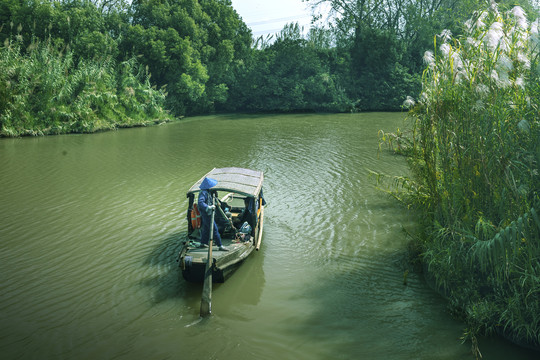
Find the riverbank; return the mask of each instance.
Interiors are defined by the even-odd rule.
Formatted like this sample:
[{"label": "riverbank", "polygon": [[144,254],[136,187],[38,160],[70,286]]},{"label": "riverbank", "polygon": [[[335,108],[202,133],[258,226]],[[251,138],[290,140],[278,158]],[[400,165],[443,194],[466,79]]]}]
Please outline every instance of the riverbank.
[{"label": "riverbank", "polygon": [[146,127],[151,126],[157,126],[181,120],[184,117],[180,117],[172,119],[169,118],[161,119],[139,121],[135,120],[122,123],[117,123],[101,122],[93,124],[87,124],[82,126],[79,124],[69,124],[59,125],[42,129],[38,128],[32,129],[17,129],[9,128],[0,130],[0,138],[7,138],[31,136],[46,136],[53,135],[76,134],[84,134],[97,133],[107,131],[111,131],[126,128]]}]

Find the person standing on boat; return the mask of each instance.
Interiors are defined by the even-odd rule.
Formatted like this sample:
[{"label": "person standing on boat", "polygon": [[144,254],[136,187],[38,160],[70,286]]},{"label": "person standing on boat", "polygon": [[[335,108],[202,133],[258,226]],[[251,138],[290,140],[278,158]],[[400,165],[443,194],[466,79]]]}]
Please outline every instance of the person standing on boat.
[{"label": "person standing on boat", "polygon": [[210,234],[210,226],[213,226],[213,237],[220,251],[228,251],[228,249],[221,244],[221,237],[218,230],[216,222],[210,224],[212,220],[211,215],[214,210],[215,212],[215,205],[212,204],[212,194],[210,190],[213,187],[217,185],[217,180],[211,178],[205,177],[203,181],[199,187],[201,190],[198,197],[198,207],[200,211],[202,223],[201,230],[201,247],[208,247]]}]

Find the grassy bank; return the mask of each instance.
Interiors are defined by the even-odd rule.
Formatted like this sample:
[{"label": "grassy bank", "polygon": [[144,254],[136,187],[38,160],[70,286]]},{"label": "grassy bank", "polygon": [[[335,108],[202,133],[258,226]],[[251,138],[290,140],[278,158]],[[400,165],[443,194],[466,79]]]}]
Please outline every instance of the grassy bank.
[{"label": "grassy bank", "polygon": [[0,136],[6,137],[74,133],[87,133],[124,127],[141,126],[167,121],[171,117],[162,109],[165,98],[164,91],[153,88],[145,71],[134,59],[118,64],[109,57],[90,60],[83,59],[76,61],[69,49],[59,49],[49,42],[45,43],[33,42],[25,52],[21,51],[22,39],[16,37],[6,41],[0,51]]},{"label": "grassy bank", "polygon": [[411,108],[409,119],[412,123],[412,133],[406,140],[400,135],[414,177],[401,181],[407,191],[399,196],[419,212],[423,230],[417,240],[428,275],[438,289],[448,297],[453,309],[469,324],[465,333],[475,344],[477,334],[498,333],[521,345],[540,348],[540,123],[539,40],[538,21],[530,22],[519,6],[505,12],[494,5],[484,11],[476,13],[465,25],[466,31],[464,37],[454,38],[448,31],[436,36],[435,50],[426,52],[424,59],[427,66],[423,76],[423,90],[418,100],[408,99],[407,103]]}]

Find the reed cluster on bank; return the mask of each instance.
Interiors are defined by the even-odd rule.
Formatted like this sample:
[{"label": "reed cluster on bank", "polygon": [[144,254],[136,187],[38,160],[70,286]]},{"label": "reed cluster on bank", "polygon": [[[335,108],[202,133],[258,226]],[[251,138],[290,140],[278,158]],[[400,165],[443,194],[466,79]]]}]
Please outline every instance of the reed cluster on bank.
[{"label": "reed cluster on bank", "polygon": [[418,100],[408,98],[404,104],[411,107],[408,118],[413,124],[406,151],[412,172],[411,178],[401,181],[407,190],[404,199],[421,214],[423,233],[419,237],[427,276],[450,301],[453,307],[468,323],[467,334],[474,338],[477,334],[498,333],[521,345],[540,348],[540,130],[539,21],[530,22],[519,6],[503,12],[493,1],[486,10],[477,12],[465,25],[465,35],[454,38],[450,32],[443,32],[435,38],[435,49],[424,54],[426,68],[423,75],[423,88]]},{"label": "reed cluster on bank", "polygon": [[131,126],[140,126],[167,121],[170,117],[163,107],[165,96],[163,89],[158,90],[150,84],[149,76],[134,58],[118,64],[110,57],[74,60],[73,54],[69,49],[56,47],[51,41],[43,42],[34,40],[28,48],[22,51],[23,40],[20,35],[5,40],[0,50],[0,136],[13,137],[24,135],[38,135],[93,132]]}]

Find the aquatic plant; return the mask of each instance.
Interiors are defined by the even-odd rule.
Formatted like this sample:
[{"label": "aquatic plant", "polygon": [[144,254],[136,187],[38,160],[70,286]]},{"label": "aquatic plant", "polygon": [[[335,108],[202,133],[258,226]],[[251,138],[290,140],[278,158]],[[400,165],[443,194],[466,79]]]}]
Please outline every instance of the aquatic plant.
[{"label": "aquatic plant", "polygon": [[[429,274],[437,286],[462,313],[467,320],[470,334],[498,332],[518,343],[540,347],[540,194],[540,123],[539,119],[540,79],[538,20],[529,22],[522,8],[516,7],[504,12],[493,2],[465,23],[465,34],[457,38],[446,32],[435,38],[435,48],[424,55],[423,89],[409,115],[413,123],[412,145],[408,155],[413,177],[404,182],[409,193],[408,202],[420,211],[424,227],[423,259]],[[405,105],[413,105],[408,98]]]}]

